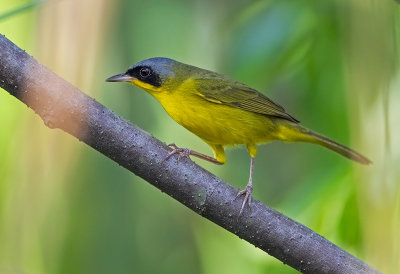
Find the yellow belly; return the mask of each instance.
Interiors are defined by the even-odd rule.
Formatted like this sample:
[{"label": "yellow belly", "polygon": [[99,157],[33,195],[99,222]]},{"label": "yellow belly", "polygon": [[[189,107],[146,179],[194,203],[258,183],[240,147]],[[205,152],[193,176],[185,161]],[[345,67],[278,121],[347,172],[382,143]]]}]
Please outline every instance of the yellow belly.
[{"label": "yellow belly", "polygon": [[159,101],[169,115],[177,122],[210,144],[232,145],[239,144],[253,144],[271,141],[275,139],[274,134],[276,127],[272,120],[265,116],[225,105],[211,102],[197,95],[189,90],[182,90],[182,88],[174,92],[173,96],[168,93],[153,94],[155,98]]}]

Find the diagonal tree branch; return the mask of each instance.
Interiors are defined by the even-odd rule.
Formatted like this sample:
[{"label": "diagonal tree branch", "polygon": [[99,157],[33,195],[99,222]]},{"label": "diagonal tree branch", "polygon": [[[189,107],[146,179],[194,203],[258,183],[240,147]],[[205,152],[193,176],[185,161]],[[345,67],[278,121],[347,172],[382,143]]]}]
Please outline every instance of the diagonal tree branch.
[{"label": "diagonal tree branch", "polygon": [[249,242],[285,263],[304,273],[379,273],[378,271],[330,242],[310,229],[257,201],[252,202],[252,210],[244,212],[242,216],[238,218],[241,202],[233,200],[238,190],[197,165],[188,159],[162,161],[170,150],[167,146],[147,133],[123,119],[58,76],[38,62],[6,38],[0,34],[0,87],[4,89],[31,108],[41,117],[46,125],[51,128],[59,128],[74,136],[150,183],[199,214]]}]

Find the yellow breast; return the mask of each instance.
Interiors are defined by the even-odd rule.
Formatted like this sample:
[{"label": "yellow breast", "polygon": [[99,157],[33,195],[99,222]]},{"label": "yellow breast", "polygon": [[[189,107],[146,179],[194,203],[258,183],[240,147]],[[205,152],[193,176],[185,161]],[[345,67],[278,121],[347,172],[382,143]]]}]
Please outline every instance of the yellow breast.
[{"label": "yellow breast", "polygon": [[195,83],[192,79],[188,79],[178,87],[171,91],[160,90],[156,92],[149,91],[161,104],[169,115],[177,122],[210,144],[234,145],[237,144],[253,144],[270,141],[274,139],[269,133],[274,131],[275,124],[269,119],[262,115],[253,113],[225,105],[215,102],[211,102],[201,97],[196,89]]}]

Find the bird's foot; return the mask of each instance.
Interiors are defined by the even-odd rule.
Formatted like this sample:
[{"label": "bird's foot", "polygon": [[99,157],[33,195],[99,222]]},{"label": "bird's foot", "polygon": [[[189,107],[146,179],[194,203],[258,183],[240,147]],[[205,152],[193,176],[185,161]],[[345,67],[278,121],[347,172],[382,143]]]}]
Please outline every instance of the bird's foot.
[{"label": "bird's foot", "polygon": [[186,148],[182,148],[178,147],[175,143],[172,143],[167,146],[172,148],[174,149],[170,152],[168,154],[165,158],[164,161],[168,160],[170,157],[176,154],[178,154],[178,161],[183,157],[189,158],[189,157],[191,154],[191,150]]},{"label": "bird's foot", "polygon": [[250,209],[252,193],[253,188],[252,184],[248,184],[243,190],[239,191],[235,198],[236,199],[240,196],[244,196],[244,198],[239,214],[239,218],[243,212],[245,205],[247,204],[249,207]]},{"label": "bird's foot", "polygon": [[217,160],[216,159],[211,157],[192,150],[185,148],[181,148],[176,145],[177,144],[172,143],[168,145],[170,147],[174,149],[170,152],[168,154],[163,161],[165,161],[169,159],[172,156],[176,154],[178,154],[178,161],[183,157],[189,158],[190,155],[194,156],[199,158],[210,162],[216,164],[223,164]]}]

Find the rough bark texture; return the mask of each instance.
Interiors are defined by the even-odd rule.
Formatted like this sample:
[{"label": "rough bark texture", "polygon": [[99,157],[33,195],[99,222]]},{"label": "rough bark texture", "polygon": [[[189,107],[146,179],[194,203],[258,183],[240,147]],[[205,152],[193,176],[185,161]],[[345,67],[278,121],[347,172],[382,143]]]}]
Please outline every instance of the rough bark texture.
[{"label": "rough bark texture", "polygon": [[234,200],[237,189],[185,158],[178,162],[175,156],[164,162],[163,160],[170,150],[167,146],[147,133],[123,119],[58,76],[38,62],[0,34],[0,86],[35,111],[48,127],[62,129],[147,181],[194,211],[282,261],[300,271],[306,273],[379,273],[378,271],[330,242],[310,229],[261,203],[254,200],[250,209],[246,209],[239,219],[238,215],[241,204],[241,199]]}]

